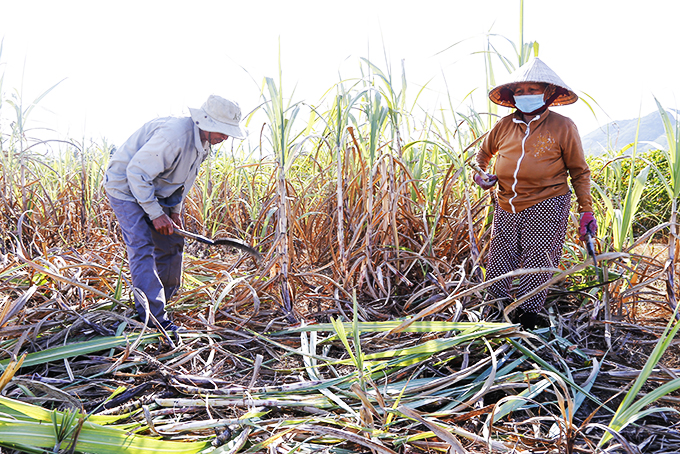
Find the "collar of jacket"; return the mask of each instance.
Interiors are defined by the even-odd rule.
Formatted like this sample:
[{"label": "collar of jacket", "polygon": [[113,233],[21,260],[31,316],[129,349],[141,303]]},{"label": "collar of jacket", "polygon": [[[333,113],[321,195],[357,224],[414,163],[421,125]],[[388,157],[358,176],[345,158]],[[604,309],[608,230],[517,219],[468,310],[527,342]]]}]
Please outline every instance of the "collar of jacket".
[{"label": "collar of jacket", "polygon": [[[532,116],[531,125],[532,130],[538,125],[545,121],[548,117],[550,113],[550,109],[546,109],[543,113]],[[529,124],[524,119],[524,114],[517,110],[513,114],[513,123],[526,126]],[[535,119],[536,115],[540,118]]]},{"label": "collar of jacket", "polygon": [[201,142],[200,135],[200,131],[197,125],[192,121],[194,129],[194,144],[200,158],[201,158],[201,162],[207,157],[211,150],[210,144],[206,142],[207,147]]}]

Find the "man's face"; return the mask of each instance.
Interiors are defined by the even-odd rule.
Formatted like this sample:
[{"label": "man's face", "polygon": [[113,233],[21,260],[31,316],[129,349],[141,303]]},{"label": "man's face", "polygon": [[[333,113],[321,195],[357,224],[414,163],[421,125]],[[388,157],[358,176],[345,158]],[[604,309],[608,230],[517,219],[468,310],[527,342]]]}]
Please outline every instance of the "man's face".
[{"label": "man's face", "polygon": [[201,130],[201,137],[202,141],[207,141],[211,145],[215,145],[220,143],[228,139],[230,137],[227,135],[222,133],[205,131]]}]

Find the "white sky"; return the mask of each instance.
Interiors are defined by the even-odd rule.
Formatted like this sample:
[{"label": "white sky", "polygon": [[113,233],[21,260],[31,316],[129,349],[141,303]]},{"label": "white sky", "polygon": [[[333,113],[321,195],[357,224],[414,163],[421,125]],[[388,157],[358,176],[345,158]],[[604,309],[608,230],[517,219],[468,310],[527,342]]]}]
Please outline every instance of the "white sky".
[{"label": "white sky", "polygon": [[[4,75],[2,94],[4,100],[21,91],[25,105],[62,79],[66,79],[41,101],[29,119],[28,127],[53,129],[52,138],[94,139],[119,144],[146,121],[158,116],[188,114],[187,106],[199,107],[212,92],[238,101],[246,113],[258,105],[260,84],[265,76],[277,77],[280,44],[285,95],[314,104],[340,79],[359,76],[359,57],[367,57],[384,70],[386,51],[396,78],[401,76],[399,60],[404,59],[411,98],[430,80],[430,88],[422,106],[431,110],[444,101],[444,80],[456,103],[476,87],[475,109],[485,110],[483,57],[472,54],[484,48],[486,32],[502,35],[493,41],[507,57],[513,53],[505,38],[519,42],[519,0],[344,0],[340,1],[308,0],[198,0],[74,1],[0,0],[0,38],[4,38],[0,75]],[[539,41],[539,56],[575,91],[593,96],[600,106],[595,119],[584,103],[559,108],[559,112],[574,119],[583,135],[612,120],[636,118],[655,110],[654,95],[667,107],[678,108],[679,61],[677,57],[677,19],[680,15],[680,2],[673,0],[525,0],[525,41]],[[9,105],[2,104],[2,121],[13,118]],[[466,42],[441,52],[461,40]],[[260,125],[251,128],[257,135]]]}]

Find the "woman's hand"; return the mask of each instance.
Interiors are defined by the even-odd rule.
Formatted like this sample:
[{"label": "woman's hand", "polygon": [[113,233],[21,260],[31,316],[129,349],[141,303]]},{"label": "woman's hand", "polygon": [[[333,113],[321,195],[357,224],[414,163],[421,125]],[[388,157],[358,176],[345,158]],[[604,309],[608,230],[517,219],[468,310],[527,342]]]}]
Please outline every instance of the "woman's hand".
[{"label": "woman's hand", "polygon": [[585,212],[581,214],[579,233],[581,242],[586,240],[586,234],[590,234],[592,237],[596,237],[597,233],[597,223],[592,212]]},{"label": "woman's hand", "polygon": [[498,179],[496,175],[488,174],[486,175],[486,179],[479,174],[475,174],[473,178],[476,184],[482,188],[482,189],[487,190],[491,188],[496,184]]}]

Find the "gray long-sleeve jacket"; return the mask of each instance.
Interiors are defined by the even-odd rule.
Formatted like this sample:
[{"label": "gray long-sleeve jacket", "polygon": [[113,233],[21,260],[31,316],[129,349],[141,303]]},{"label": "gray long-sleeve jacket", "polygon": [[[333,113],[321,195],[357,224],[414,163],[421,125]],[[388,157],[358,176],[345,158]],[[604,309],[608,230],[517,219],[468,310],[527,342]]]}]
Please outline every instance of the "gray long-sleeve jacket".
[{"label": "gray long-sleeve jacket", "polygon": [[[106,173],[104,186],[108,195],[121,200],[136,201],[153,220],[163,215],[162,206],[172,205],[171,212],[181,212],[182,202],[193,185],[199,171],[201,163],[206,159],[210,148],[200,143],[199,130],[190,117],[179,118],[173,117],[165,117],[148,122],[132,135],[111,157]],[[171,203],[159,203],[173,195]]]}]

